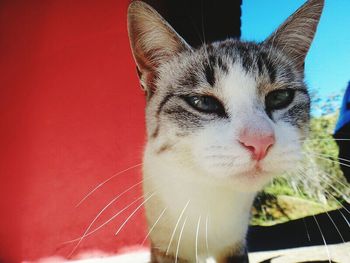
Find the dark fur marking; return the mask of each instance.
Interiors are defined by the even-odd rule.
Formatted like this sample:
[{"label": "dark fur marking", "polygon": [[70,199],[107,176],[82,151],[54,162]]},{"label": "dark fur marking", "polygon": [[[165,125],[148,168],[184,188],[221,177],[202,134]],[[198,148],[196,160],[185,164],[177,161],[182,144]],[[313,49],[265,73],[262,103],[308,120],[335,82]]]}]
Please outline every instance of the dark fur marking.
[{"label": "dark fur marking", "polygon": [[282,117],[284,120],[292,124],[297,126],[300,129],[304,126],[307,121],[308,123],[309,118],[310,118],[309,114],[310,104],[309,102],[302,102],[300,103],[295,105],[290,108]]},{"label": "dark fur marking", "polygon": [[272,115],[272,111],[265,108],[265,111],[268,116],[271,120],[275,122]]},{"label": "dark fur marking", "polygon": [[261,57],[259,56],[258,55],[257,60],[258,74],[261,75],[263,74],[263,62]]},{"label": "dark fur marking", "polygon": [[296,77],[295,76],[292,70],[289,66],[284,66],[286,67],[283,67],[282,71],[284,76],[289,80],[291,81],[295,80]]},{"label": "dark fur marking", "polygon": [[308,95],[309,94],[306,88],[295,88],[295,90],[304,94]]},{"label": "dark fur marking", "polygon": [[198,78],[196,74],[193,74],[193,71],[189,71],[188,74],[187,74],[179,81],[179,85],[183,87],[187,87],[192,88],[198,85],[199,83],[199,82]]},{"label": "dark fur marking", "polygon": [[172,147],[172,146],[168,144],[165,144],[163,145],[158,149],[157,154],[161,154],[165,152],[165,151],[169,151]]},{"label": "dark fur marking", "polygon": [[275,82],[277,73],[276,70],[276,69],[273,64],[268,57],[269,56],[265,53],[267,52],[261,52],[260,55],[261,58],[264,63],[266,69],[270,79],[270,82],[273,83]]},{"label": "dark fur marking", "polygon": [[228,65],[227,67],[226,63],[224,63],[221,57],[218,57],[217,64],[221,71],[222,71],[226,74],[228,74]]},{"label": "dark fur marking", "polygon": [[232,41],[228,40],[221,42],[219,46],[219,47],[221,50],[225,50],[225,54],[226,53],[230,50],[231,50],[233,45],[232,46]]},{"label": "dark fur marking", "polygon": [[176,135],[178,137],[184,137],[188,135],[190,133],[186,132],[177,132]]},{"label": "dark fur marking", "polygon": [[167,95],[166,95],[160,103],[158,108],[157,111],[156,115],[159,116],[162,110],[165,105],[174,95],[173,94],[169,94]]},{"label": "dark fur marking", "polygon": [[205,46],[205,47],[207,51],[207,53],[213,53],[214,52],[214,48],[212,44],[209,44]]},{"label": "dark fur marking", "polygon": [[209,58],[209,65],[207,61],[204,65],[204,71],[205,77],[208,83],[212,86],[214,86],[215,82],[215,76],[214,65],[216,64],[212,65],[212,62]]},{"label": "dark fur marking", "polygon": [[250,55],[249,49],[246,45],[242,44],[238,45],[236,47],[241,59],[242,65],[245,71],[248,72],[250,71],[252,67],[253,61]]},{"label": "dark fur marking", "polygon": [[157,138],[159,134],[159,128],[160,130],[159,123],[157,123],[156,129],[154,131],[151,136],[153,139]]},{"label": "dark fur marking", "polygon": [[191,127],[201,127],[204,120],[199,116],[195,114],[180,106],[178,106],[171,109],[168,109],[164,111],[164,113],[170,116],[174,121],[175,122],[182,127],[190,128]]},{"label": "dark fur marking", "polygon": [[163,109],[163,108],[168,101],[175,95],[172,94],[167,94],[160,103],[156,113],[157,122],[156,127],[151,136],[154,139],[158,137],[160,128],[159,120],[159,116]]},{"label": "dark fur marking", "polygon": [[217,60],[215,56],[213,55],[209,55],[209,62],[212,67],[215,67],[217,63]]}]

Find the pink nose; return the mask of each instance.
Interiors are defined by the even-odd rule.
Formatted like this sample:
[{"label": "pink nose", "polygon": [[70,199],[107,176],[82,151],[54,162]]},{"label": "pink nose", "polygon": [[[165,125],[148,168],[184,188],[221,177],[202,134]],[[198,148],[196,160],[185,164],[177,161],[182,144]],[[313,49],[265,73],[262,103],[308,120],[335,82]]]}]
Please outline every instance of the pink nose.
[{"label": "pink nose", "polygon": [[253,159],[258,161],[263,159],[266,156],[269,149],[275,142],[275,138],[273,133],[263,134],[256,133],[252,133],[248,131],[243,131],[240,135],[238,139],[242,146],[244,146],[247,150],[251,152],[252,156]]}]

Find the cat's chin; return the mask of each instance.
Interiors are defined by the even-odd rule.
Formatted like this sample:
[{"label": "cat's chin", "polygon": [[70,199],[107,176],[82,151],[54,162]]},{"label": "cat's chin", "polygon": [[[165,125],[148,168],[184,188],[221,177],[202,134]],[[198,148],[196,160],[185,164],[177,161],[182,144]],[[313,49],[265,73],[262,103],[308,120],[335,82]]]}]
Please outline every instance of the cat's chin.
[{"label": "cat's chin", "polygon": [[[245,192],[254,192],[259,191],[275,177],[283,173],[283,171],[278,170],[274,169],[270,170],[269,167],[265,167],[264,165],[255,163],[253,162],[245,167],[235,168],[236,169],[219,170],[213,169],[209,170],[197,169],[202,176],[197,177],[197,179],[201,178],[207,183],[221,187],[228,187],[234,190]],[[194,174],[198,174],[195,171]]]},{"label": "cat's chin", "polygon": [[234,174],[230,176],[230,180],[232,183],[234,188],[238,190],[238,191],[247,192],[256,192],[262,190],[264,187],[266,185],[275,177],[276,173],[273,173],[265,171],[260,169],[255,169],[255,168],[250,170]]}]

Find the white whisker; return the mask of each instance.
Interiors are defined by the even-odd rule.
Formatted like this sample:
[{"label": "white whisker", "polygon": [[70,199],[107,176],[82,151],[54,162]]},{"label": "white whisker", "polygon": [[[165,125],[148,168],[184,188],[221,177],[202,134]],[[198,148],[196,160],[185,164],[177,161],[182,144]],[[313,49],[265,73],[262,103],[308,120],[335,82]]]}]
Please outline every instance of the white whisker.
[{"label": "white whisker", "polygon": [[[337,188],[330,183],[325,180],[324,181],[325,183],[334,190],[341,196],[345,197],[343,193]],[[326,191],[325,188],[324,191]]]},{"label": "white whisker", "polygon": [[330,252],[326,241],[323,233],[315,215],[313,215],[314,220],[316,223],[321,235],[323,241],[325,246],[329,262],[332,263],[331,258]]},{"label": "white whisker", "polygon": [[140,164],[137,164],[121,171],[115,174],[98,185],[92,190],[83,198],[77,203],[76,207],[80,206],[86,199],[90,196],[98,189],[111,180],[117,176],[135,168],[136,168],[142,165],[142,163],[138,163]]},{"label": "white whisker", "polygon": [[164,214],[167,209],[166,207],[161,213],[155,222],[152,226],[144,239],[141,244],[141,246],[143,246],[149,236],[157,224],[160,220],[161,218]]},{"label": "white whisker", "polygon": [[349,162],[350,162],[350,159],[347,159],[333,156],[333,155],[324,154],[312,152],[310,152],[308,153],[319,154],[317,155],[333,158],[338,159],[342,161]]},{"label": "white whisker", "polygon": [[350,223],[342,212],[343,211],[338,210],[345,221],[349,227],[350,229]]},{"label": "white whisker", "polygon": [[[310,243],[311,241],[311,240],[307,225],[304,218],[303,219],[303,223],[304,223],[307,234],[307,236]],[[296,190],[300,193],[298,194],[302,194],[300,189],[297,184],[296,186],[295,184]]]},{"label": "white whisker", "polygon": [[306,231],[309,243],[310,241],[311,243],[311,240],[308,228],[304,218],[303,219],[302,217],[303,221]]},{"label": "white whisker", "polygon": [[188,201],[181,212],[178,219],[172,234],[170,239],[168,247],[166,251],[166,255],[168,255],[170,248],[171,245],[176,231],[179,223],[182,217],[190,202],[190,200],[188,200]]},{"label": "white whisker", "polygon": [[317,158],[329,161],[336,163],[338,163],[347,167],[350,167],[350,164],[345,164],[345,163],[334,160],[333,160],[325,157],[323,157],[328,155],[324,155],[312,152],[308,152],[311,154],[316,156]]},{"label": "white whisker", "polygon": [[201,215],[198,220],[196,232],[195,247],[196,259],[196,263],[198,263],[198,241],[199,231],[201,219]]},{"label": "white whisker", "polygon": [[205,226],[205,230],[206,244],[207,256],[209,256],[209,252],[208,237],[208,226],[209,214],[207,214],[206,219]]},{"label": "white whisker", "polygon": [[[197,27],[196,23],[194,21],[193,16],[192,16],[188,13],[189,20],[190,20],[193,27],[198,37],[201,42],[202,45],[203,43],[203,42],[201,34],[198,28]],[[186,8],[190,8],[188,5]]]},{"label": "white whisker", "polygon": [[344,206],[343,205],[332,193],[324,189],[325,192],[337,202],[340,206],[340,207],[344,208],[345,211],[349,214],[350,214],[350,211]]},{"label": "white whisker", "polygon": [[181,240],[183,232],[187,219],[187,217],[186,217],[183,224],[180,232],[178,241],[177,246],[175,259],[175,263],[179,262],[178,261],[178,254]]},{"label": "white whisker", "polygon": [[341,238],[343,242],[344,244],[345,242],[345,241],[341,233],[338,228],[333,219],[329,214],[327,211],[325,211],[328,217],[331,221],[337,232]]},{"label": "white whisker", "polygon": [[[327,250],[328,257],[329,259],[329,263],[330,261],[331,263],[329,250],[325,239],[323,233],[315,215],[314,213],[313,215],[312,215],[315,221],[320,232],[324,243]],[[326,214],[332,223],[336,230],[343,242],[344,243],[346,242],[343,237],[339,229],[335,223],[333,219],[327,211],[325,211]],[[331,193],[324,189],[325,192],[337,202],[347,211],[347,209],[334,197]],[[350,228],[350,225],[347,219],[344,215],[340,210],[338,210],[348,225]],[[301,192],[301,191],[298,186],[296,186],[299,192]],[[301,173],[300,175],[302,175]],[[304,222],[305,224],[305,221]]]},{"label": "white whisker", "polygon": [[211,68],[212,67],[210,62],[208,53],[206,39],[205,34],[204,17],[203,12],[204,14],[204,5],[202,0],[201,2],[201,18],[202,34],[203,38],[202,43],[204,48],[205,54],[207,60],[208,66]]},{"label": "white whisker", "polygon": [[156,192],[154,192],[148,197],[138,206],[137,207],[127,218],[123,223],[118,229],[115,234],[117,236],[122,229],[135,213],[149,200],[154,196]]},{"label": "white whisker", "polygon": [[[334,190],[341,196],[346,200],[348,201],[348,200],[345,194],[332,184],[326,174],[320,173],[318,173],[318,178],[322,179],[323,184],[324,183]],[[332,178],[332,180],[336,182],[340,185],[342,185],[345,189],[349,189],[349,186],[346,185],[342,182],[336,178]],[[299,173],[304,175],[305,178],[307,178],[307,181],[311,182],[305,174],[305,171],[298,169],[298,171]],[[317,156],[317,154],[310,154],[315,155],[315,158],[323,159],[331,161],[327,158],[325,158],[321,156]],[[328,193],[328,194],[330,193],[323,188],[322,191]],[[313,161],[314,159],[308,157],[310,161]],[[302,179],[301,181],[303,181]]]},{"label": "white whisker", "polygon": [[[93,225],[102,214],[105,210],[118,200],[118,199],[131,190],[143,182],[145,180],[141,180],[141,181],[128,188],[124,191],[111,200],[95,217],[86,229],[83,234],[79,239],[80,239],[78,243],[74,249],[73,250],[73,254],[82,241],[87,235],[87,234]],[[77,240],[75,238],[74,240],[68,241],[69,242],[73,242]],[[123,211],[125,210],[120,210]],[[133,204],[132,202],[131,204]],[[107,222],[109,222],[108,220]]]},{"label": "white whisker", "polygon": [[336,141],[349,141],[350,139],[337,139],[330,137],[332,138],[318,139],[309,139],[299,140],[303,142],[314,141],[333,141],[331,140]]},{"label": "white whisker", "polygon": [[[138,201],[142,199],[143,197],[144,196],[140,196],[122,209],[120,210],[115,214],[108,220],[96,228],[89,232],[85,234],[84,238],[89,236],[97,231],[110,222],[127,209]],[[65,242],[62,244],[66,244],[75,242],[81,239],[83,237],[79,237]]]},{"label": "white whisker", "polygon": [[64,244],[72,243],[78,241],[78,243],[73,249],[69,255],[70,258],[74,253],[84,238],[85,238],[91,235],[96,232],[104,226],[108,224],[110,222],[127,209],[131,206],[138,201],[144,197],[142,196],[136,199],[132,202],[119,211],[108,220],[96,228],[89,232],[85,231],[83,235],[83,236],[80,237],[63,243]]}]

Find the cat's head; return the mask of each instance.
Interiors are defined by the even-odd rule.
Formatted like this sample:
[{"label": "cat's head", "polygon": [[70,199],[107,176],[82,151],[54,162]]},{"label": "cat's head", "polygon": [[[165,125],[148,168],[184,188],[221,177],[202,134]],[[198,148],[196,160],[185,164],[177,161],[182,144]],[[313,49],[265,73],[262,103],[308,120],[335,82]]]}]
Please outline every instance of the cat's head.
[{"label": "cat's head", "polygon": [[138,68],[141,84],[147,95],[146,117],[148,140],[147,144],[148,154],[163,161],[176,164],[181,174],[181,167],[189,167],[202,176],[226,183],[232,181],[243,189],[258,189],[274,175],[283,173],[294,168],[301,157],[301,141],[307,134],[310,110],[310,99],[304,83],[304,61],[315,33],[324,3],[320,0],[309,0],[291,16],[269,37],[261,44],[230,39],[204,45],[196,49],[189,46],[161,16],[148,5],[140,1],[136,1],[131,4],[128,11],[128,30],[133,54]]}]

